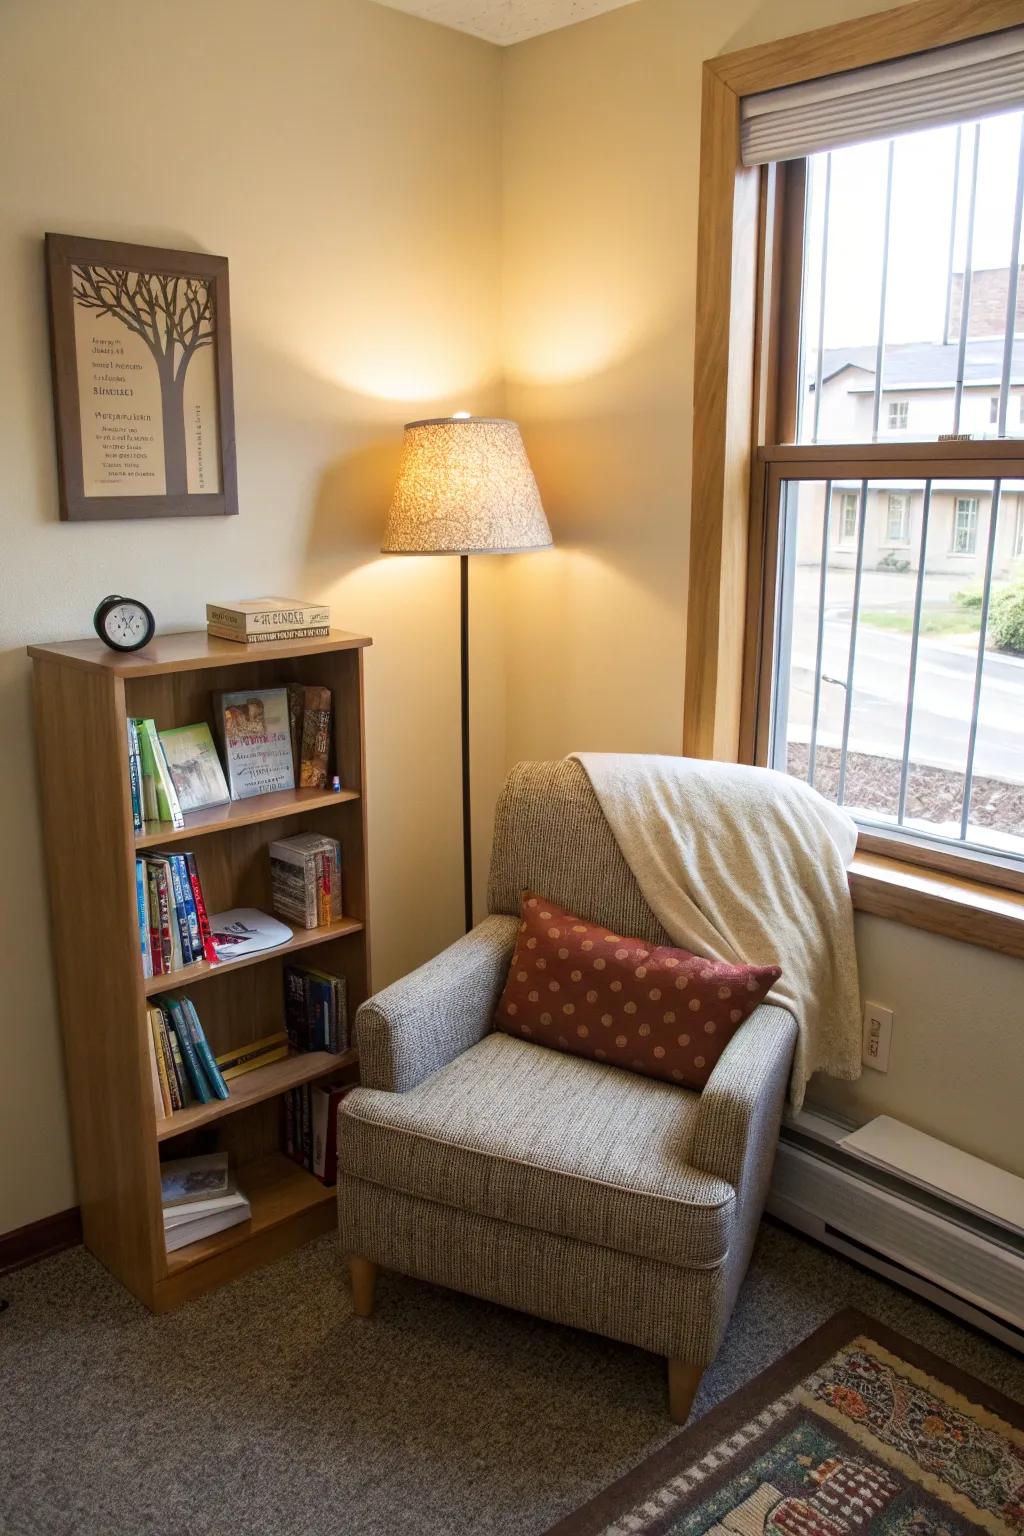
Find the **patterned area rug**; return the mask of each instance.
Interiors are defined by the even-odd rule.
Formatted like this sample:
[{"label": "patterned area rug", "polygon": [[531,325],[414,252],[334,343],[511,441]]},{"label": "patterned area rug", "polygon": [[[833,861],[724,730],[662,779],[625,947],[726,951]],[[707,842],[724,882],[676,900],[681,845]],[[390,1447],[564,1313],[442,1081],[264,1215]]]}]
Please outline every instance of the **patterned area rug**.
[{"label": "patterned area rug", "polygon": [[797,1536],[965,1536],[969,1533],[1024,1534],[1024,1410],[1007,1398],[852,1309],[838,1315],[790,1353],[591,1502],[553,1527],[548,1536]]}]

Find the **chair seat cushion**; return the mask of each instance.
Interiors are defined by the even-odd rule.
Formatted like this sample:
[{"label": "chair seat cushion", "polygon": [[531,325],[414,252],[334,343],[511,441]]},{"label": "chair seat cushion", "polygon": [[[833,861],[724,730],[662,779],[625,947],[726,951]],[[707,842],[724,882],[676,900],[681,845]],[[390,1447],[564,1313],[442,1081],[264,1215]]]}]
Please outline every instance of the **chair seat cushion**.
[{"label": "chair seat cushion", "polygon": [[577,1058],[495,1032],[405,1094],[358,1088],[344,1100],[340,1125],[338,1172],[455,1208],[690,1269],[718,1266],[727,1252],[735,1209],[735,1191],[727,1182],[689,1166],[687,1152],[700,1100],[692,1091],[583,1058]]}]

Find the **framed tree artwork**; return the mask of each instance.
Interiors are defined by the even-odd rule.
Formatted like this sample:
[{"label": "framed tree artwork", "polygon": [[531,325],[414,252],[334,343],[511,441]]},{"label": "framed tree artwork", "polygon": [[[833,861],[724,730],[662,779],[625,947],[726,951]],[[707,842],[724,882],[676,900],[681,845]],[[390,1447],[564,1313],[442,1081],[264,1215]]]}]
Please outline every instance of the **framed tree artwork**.
[{"label": "framed tree artwork", "polygon": [[61,511],[64,521],[236,514],[237,503],[227,258],[54,234],[45,237]]}]

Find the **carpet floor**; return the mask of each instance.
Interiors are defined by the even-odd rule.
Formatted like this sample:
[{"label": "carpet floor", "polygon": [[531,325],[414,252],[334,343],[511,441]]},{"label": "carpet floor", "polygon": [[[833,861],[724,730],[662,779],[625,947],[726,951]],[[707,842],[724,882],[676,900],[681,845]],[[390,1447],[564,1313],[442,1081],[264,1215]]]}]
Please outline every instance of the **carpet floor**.
[{"label": "carpet floor", "polygon": [[[395,1276],[381,1276],[374,1319],[354,1319],[336,1242],[328,1237],[173,1314],[152,1318],[80,1248],[4,1277],[0,1291],[12,1304],[0,1317],[0,1531],[5,1536],[314,1536],[450,1536],[536,1536],[678,1432],[664,1414],[664,1362],[637,1350]],[[695,1411],[703,1414],[844,1306],[856,1306],[1012,1397],[1024,1399],[1024,1364],[1018,1356],[786,1230],[766,1224],[721,1353],[703,1380]]]}]

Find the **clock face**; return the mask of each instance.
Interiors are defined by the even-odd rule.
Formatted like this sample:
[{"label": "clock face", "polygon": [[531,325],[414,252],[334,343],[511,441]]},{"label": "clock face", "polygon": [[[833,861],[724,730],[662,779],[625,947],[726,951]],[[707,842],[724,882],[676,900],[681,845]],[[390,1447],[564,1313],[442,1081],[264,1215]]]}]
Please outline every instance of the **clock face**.
[{"label": "clock face", "polygon": [[127,601],[115,605],[106,615],[103,624],[107,637],[116,645],[133,645],[143,638],[147,628],[147,617],[140,605]]}]

